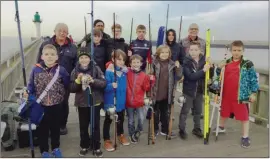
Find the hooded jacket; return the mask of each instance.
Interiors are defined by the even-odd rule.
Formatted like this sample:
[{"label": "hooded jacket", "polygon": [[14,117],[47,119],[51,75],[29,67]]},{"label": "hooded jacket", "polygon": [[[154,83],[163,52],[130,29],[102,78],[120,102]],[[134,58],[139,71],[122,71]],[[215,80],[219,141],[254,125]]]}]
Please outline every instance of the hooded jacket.
[{"label": "hooded jacket", "polygon": [[[251,94],[252,93],[257,93],[257,92],[259,88],[258,80],[255,69],[254,70],[254,65],[251,61],[247,59],[242,56],[241,58],[240,65],[240,73],[236,76],[240,76],[239,80],[238,97],[238,102],[248,101]],[[226,67],[225,65],[224,70],[222,70],[219,68],[216,69],[216,72],[219,79],[221,73],[223,73],[223,77],[226,76],[226,74],[224,74]],[[226,63],[226,65],[231,63],[232,61],[232,57],[225,61]],[[225,78],[221,78],[223,79]]]},{"label": "hooded jacket", "polygon": [[[115,40],[115,46],[114,44],[114,40],[115,39],[112,38],[108,39],[107,43],[108,45],[108,57],[107,57],[110,62],[111,58],[111,54],[113,51],[115,47],[116,50],[119,49],[126,53],[126,55],[128,55],[128,51],[129,47],[128,44],[125,43],[125,39],[124,38],[116,39]],[[126,63],[127,65],[127,61],[126,59]]]},{"label": "hooded jacket", "polygon": [[66,38],[65,44],[61,46],[60,45],[56,43],[56,36],[54,35],[51,39],[42,43],[39,49],[39,52],[37,58],[37,63],[39,63],[44,60],[41,59],[41,58],[43,47],[48,44],[51,44],[55,46],[56,47],[59,58],[58,63],[66,69],[66,71],[70,74],[75,67],[77,62],[77,49],[75,45],[71,43],[71,42],[69,38]]},{"label": "hooded jacket", "polygon": [[106,86],[106,81],[103,73],[100,68],[96,65],[95,64],[92,70],[91,68],[91,61],[87,69],[83,69],[81,68],[79,62],[74,69],[71,74],[71,78],[70,89],[71,93],[76,93],[75,96],[75,101],[74,105],[77,107],[88,107],[87,97],[86,93],[82,90],[82,84],[77,84],[75,81],[79,73],[81,73],[91,75],[94,80],[94,83],[90,84],[90,85],[92,89],[93,99],[95,99],[94,104],[95,105],[99,104],[99,103],[103,102],[103,93],[104,89]]},{"label": "hooded jacket", "polygon": [[117,67],[116,70],[117,76],[116,74],[117,87],[115,90],[111,84],[115,82],[114,69],[109,67],[108,67],[105,73],[105,77],[107,84],[105,89],[104,98],[104,110],[106,110],[110,108],[110,107],[114,107],[114,103],[115,91],[116,93],[116,112],[120,112],[125,109],[126,99],[127,78],[127,68],[123,69],[121,69]]},{"label": "hooded jacket", "polygon": [[[29,94],[33,95],[37,98],[39,97],[50,82],[56,72],[56,70],[59,65],[57,64],[50,68],[46,67],[45,63],[42,61],[34,66],[30,75],[30,78],[28,84],[28,88]],[[59,75],[56,81],[52,86],[50,90],[48,91],[46,96],[42,99],[41,104],[45,106],[51,106],[59,104],[63,101],[64,97],[65,91],[68,87],[70,80],[69,74],[67,72],[64,67],[60,66]]]},{"label": "hooded jacket", "polygon": [[[171,29],[169,29],[166,33],[166,44],[170,47],[172,54],[171,60],[172,59],[175,63],[175,61],[179,61],[182,66],[184,58],[185,57],[185,53],[184,51],[185,51],[181,44],[176,43],[176,34],[175,30]],[[172,32],[174,37],[173,41],[170,43],[168,39],[169,32]]]},{"label": "hooded jacket", "polygon": [[[186,56],[184,60],[183,67],[184,80],[183,83],[183,93],[191,97],[196,97],[197,92],[198,93],[203,94],[204,90],[205,78],[205,73],[203,70],[205,63],[205,56],[204,56],[200,54],[198,64],[195,60],[194,61],[190,55]],[[210,68],[210,78],[212,78],[214,74],[214,67]]]}]

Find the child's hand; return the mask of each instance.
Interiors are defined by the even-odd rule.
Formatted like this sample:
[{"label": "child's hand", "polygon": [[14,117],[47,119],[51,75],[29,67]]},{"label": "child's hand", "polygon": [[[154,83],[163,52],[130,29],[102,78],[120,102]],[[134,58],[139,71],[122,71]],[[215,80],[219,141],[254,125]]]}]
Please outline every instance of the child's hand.
[{"label": "child's hand", "polygon": [[84,73],[79,73],[77,77],[78,80],[81,81],[83,74]]},{"label": "child's hand", "polygon": [[132,56],[132,51],[128,50],[128,56]]},{"label": "child's hand", "polygon": [[222,68],[226,65],[226,61],[222,61],[222,62],[218,64],[219,69],[220,68]]},{"label": "child's hand", "polygon": [[156,80],[155,79],[154,75],[150,75],[150,80],[152,81]]},{"label": "child's hand", "polygon": [[184,79],[184,75],[179,81],[181,83],[182,83]]},{"label": "child's hand", "polygon": [[255,95],[254,93],[249,96],[249,101],[252,103],[256,101],[256,93]]},{"label": "child's hand", "polygon": [[210,69],[210,65],[209,64],[205,64],[203,70],[205,72],[209,70]]},{"label": "child's hand", "polygon": [[28,99],[28,95],[29,96],[26,90],[25,92],[24,90],[23,94],[23,98]]},{"label": "child's hand", "polygon": [[117,83],[112,83],[113,88],[117,88]]},{"label": "child's hand", "polygon": [[89,83],[94,83],[94,79],[89,75],[88,80]]},{"label": "child's hand", "polygon": [[176,60],[175,65],[178,69],[180,66],[180,65],[179,61],[177,61]]},{"label": "child's hand", "polygon": [[206,60],[206,62],[208,62],[210,66],[212,65],[212,61],[210,57],[209,56]]}]

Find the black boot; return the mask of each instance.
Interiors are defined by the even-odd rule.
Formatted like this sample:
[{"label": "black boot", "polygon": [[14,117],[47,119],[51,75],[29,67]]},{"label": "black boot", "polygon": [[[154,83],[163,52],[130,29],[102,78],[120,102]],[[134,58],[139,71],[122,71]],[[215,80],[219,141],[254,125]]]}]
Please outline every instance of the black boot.
[{"label": "black boot", "polygon": [[180,138],[184,140],[187,139],[188,135],[186,131],[184,130],[180,130],[179,133]]},{"label": "black boot", "polygon": [[199,138],[203,138],[203,134],[201,129],[199,128],[194,128],[192,131],[193,134]]}]

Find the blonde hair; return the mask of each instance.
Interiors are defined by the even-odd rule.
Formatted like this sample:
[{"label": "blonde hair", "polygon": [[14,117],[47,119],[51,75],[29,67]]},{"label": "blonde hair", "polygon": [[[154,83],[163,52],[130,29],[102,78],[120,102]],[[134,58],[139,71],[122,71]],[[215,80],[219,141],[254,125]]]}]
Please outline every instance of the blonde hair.
[{"label": "blonde hair", "polygon": [[[118,50],[113,51],[111,55],[111,58],[114,59],[114,55],[117,60],[118,59],[120,58],[121,55],[123,59],[125,62],[127,57],[125,53],[126,52],[124,52],[120,49],[116,49]],[[115,53],[116,54],[114,54],[114,53]]]},{"label": "blonde hair", "polygon": [[121,32],[122,30],[122,28],[120,24],[116,24],[111,26],[111,30],[114,31],[114,29],[120,29]]},{"label": "blonde hair", "polygon": [[56,54],[57,56],[57,50],[55,46],[51,44],[48,44],[44,46],[42,50],[42,54],[44,54],[45,50],[50,50],[48,49],[54,50],[54,51]]},{"label": "blonde hair", "polygon": [[157,48],[156,53],[156,57],[159,58],[160,58],[160,53],[161,55],[162,50],[167,49],[169,53],[169,58],[167,59],[171,59],[171,56],[172,54],[169,46],[165,45],[161,45]]}]

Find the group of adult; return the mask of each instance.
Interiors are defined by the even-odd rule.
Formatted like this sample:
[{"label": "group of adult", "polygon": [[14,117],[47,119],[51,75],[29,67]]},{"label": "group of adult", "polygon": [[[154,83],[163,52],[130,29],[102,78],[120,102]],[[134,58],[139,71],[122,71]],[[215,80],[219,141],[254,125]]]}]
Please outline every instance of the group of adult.
[{"label": "group of adult", "polygon": [[[48,40],[44,41],[40,47],[39,52],[37,58],[38,63],[42,61],[41,56],[43,47],[48,44],[52,44],[56,47],[59,57],[58,63],[64,67],[70,75],[75,66],[77,62],[77,46],[73,44],[73,40],[68,37],[69,33],[68,26],[63,23],[58,23],[55,27],[54,31],[54,35]],[[190,42],[194,41],[198,41],[202,48],[204,54],[205,52],[205,40],[197,36],[199,32],[199,26],[194,23],[189,26],[188,32],[188,36],[180,40],[180,44],[176,43],[176,35],[174,29],[174,33],[169,39],[167,34],[167,39],[166,43],[171,47],[172,54],[178,54],[179,57],[179,52],[176,53],[175,51],[181,51],[185,56],[188,54],[188,50]],[[69,112],[69,99],[70,93],[67,88],[62,106],[62,110],[63,114],[61,122],[60,133],[62,135],[66,135],[68,132],[67,128],[67,124]],[[104,32],[105,23],[101,20],[98,19],[94,21],[94,28],[99,30],[103,33],[102,40],[105,41],[111,38],[110,35]],[[90,43],[91,39],[90,33],[88,34],[78,43],[78,47],[82,46],[87,46],[87,43]],[[180,64],[183,64],[181,58],[177,58]],[[173,48],[175,43],[181,47]],[[104,112],[100,114],[104,117]]]}]

